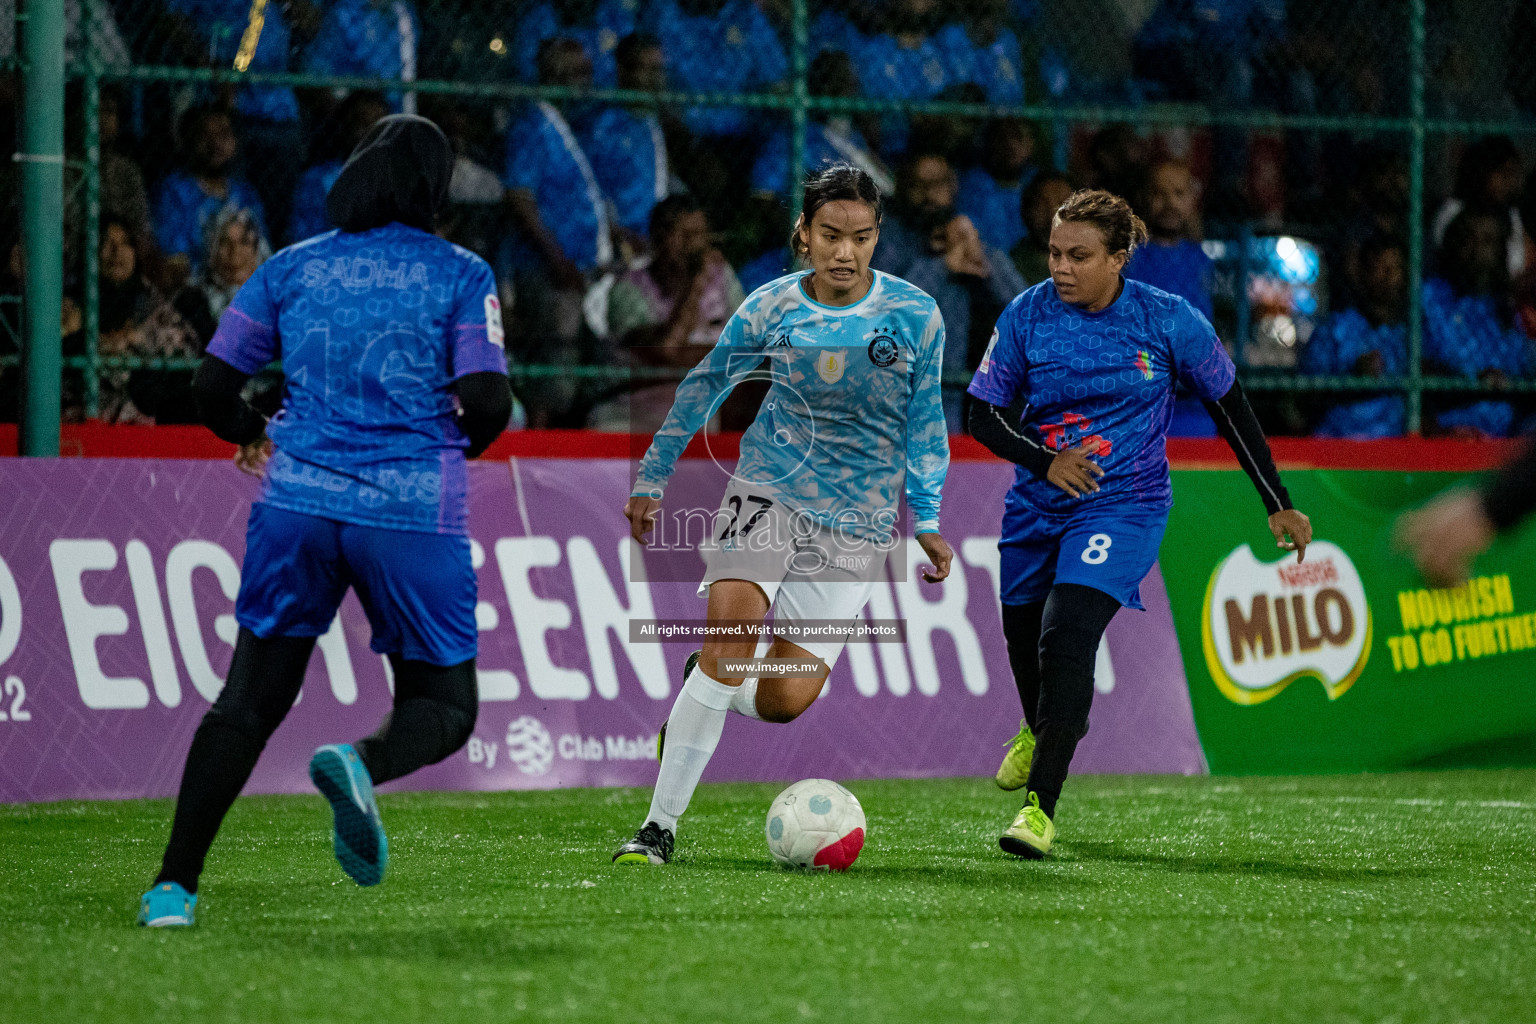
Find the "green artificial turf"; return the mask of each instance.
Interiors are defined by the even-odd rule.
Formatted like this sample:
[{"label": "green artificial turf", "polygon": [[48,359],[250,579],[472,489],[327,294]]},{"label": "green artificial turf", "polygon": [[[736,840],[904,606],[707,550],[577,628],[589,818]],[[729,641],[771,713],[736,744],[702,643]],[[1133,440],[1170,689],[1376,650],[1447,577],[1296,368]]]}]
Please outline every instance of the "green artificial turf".
[{"label": "green artificial turf", "polygon": [[1045,864],[1009,860],[995,844],[1017,801],[981,780],[853,782],[869,819],[869,845],[846,876],[790,874],[771,865],[763,841],[763,816],[777,786],[704,786],[693,804],[673,866],[613,869],[608,856],[644,814],[648,794],[634,790],[394,795],[382,799],[393,859],[385,885],[362,891],[343,878],[330,853],[329,815],[318,797],[246,798],[235,805],[203,879],[199,926],[189,931],[141,931],[132,925],[137,896],[154,874],[171,811],[167,801],[0,807],[0,1021],[491,1022],[529,1020],[629,1022],[762,1021],[1531,1021],[1536,1013],[1536,771],[1489,771],[1290,779],[1073,778],[1059,813],[1059,852]]}]

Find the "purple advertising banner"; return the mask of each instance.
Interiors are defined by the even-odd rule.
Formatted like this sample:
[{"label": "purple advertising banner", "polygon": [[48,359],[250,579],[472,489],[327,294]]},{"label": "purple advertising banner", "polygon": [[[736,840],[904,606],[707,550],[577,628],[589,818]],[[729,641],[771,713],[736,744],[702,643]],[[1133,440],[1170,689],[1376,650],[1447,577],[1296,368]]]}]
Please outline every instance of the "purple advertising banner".
[{"label": "purple advertising banner", "polygon": [[[0,802],[164,796],[175,792],[192,732],[221,687],[237,631],[233,613],[254,482],[226,463],[162,460],[0,460]],[[655,736],[676,695],[681,664],[695,643],[629,643],[630,619],[701,619],[705,608],[693,581],[662,582],[635,564],[621,508],[629,491],[630,465],[622,460],[517,459],[471,466],[470,522],[480,591],[479,718],[472,738],[461,752],[392,786],[396,788],[486,790],[578,786],[648,786],[655,781]],[[850,644],[816,706],[787,727],[732,717],[706,780],[970,776],[991,774],[1021,716],[1001,634],[996,540],[1010,469],[997,463],[955,463],[945,489],[944,533],[958,556],[952,578],[938,586],[915,581],[924,558],[916,543],[897,549],[890,582],[876,585],[866,616],[906,620],[906,642]],[[1123,611],[1112,624],[1099,657],[1091,730],[1077,750],[1077,772],[1204,772],[1164,584],[1156,568],[1141,588],[1148,612]],[[299,703],[265,749],[248,792],[307,792],[307,757],[318,744],[354,740],[372,731],[391,703],[387,663],[369,649],[369,624],[350,594],[313,658]]]}]

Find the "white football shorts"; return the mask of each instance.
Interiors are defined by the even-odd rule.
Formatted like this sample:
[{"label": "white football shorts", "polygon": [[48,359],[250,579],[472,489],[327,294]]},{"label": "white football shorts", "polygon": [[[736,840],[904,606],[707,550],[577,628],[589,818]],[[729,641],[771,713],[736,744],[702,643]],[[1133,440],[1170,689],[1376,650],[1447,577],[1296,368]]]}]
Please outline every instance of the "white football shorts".
[{"label": "white football shorts", "polygon": [[[887,552],[894,540],[882,543],[828,526],[784,506],[776,495],[752,483],[733,480],[726,490],[709,539],[700,546],[707,570],[697,593],[706,597],[711,583],[726,579],[741,579],[757,584],[765,595],[776,623],[854,624],[858,620],[876,582],[883,578]],[[825,662],[830,671],[848,640],[843,635],[820,638],[784,637]]]}]

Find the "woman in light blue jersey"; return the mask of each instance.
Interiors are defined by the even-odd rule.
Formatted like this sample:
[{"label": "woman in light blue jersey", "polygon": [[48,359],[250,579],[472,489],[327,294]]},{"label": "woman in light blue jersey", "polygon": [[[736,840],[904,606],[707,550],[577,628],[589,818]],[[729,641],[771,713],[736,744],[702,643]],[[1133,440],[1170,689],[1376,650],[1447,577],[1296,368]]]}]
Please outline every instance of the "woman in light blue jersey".
[{"label": "woman in light blue jersey", "polygon": [[1261,494],[1277,546],[1302,554],[1312,535],[1307,517],[1293,508],[1226,352],[1206,318],[1185,300],[1122,275],[1131,253],[1147,239],[1146,228],[1124,200],[1100,189],[1074,193],[1055,213],[1049,241],[1050,278],[1020,294],[1004,311],[968,391],[974,398],[971,431],[990,450],[1018,466],[1005,505],[1000,544],[1002,617],[1009,655],[1025,717],[996,776],[1000,788],[1027,788],[1027,801],[999,842],[1005,851],[1030,859],[1046,855],[1056,832],[1052,818],[1077,743],[1087,731],[1097,651],[1106,628],[1121,606],[1140,608],[1139,585],[1155,562],[1173,497],[1165,441],[1173,413],[1176,382],[1200,398]]},{"label": "woman in light blue jersey", "polygon": [[[810,176],[793,245],[811,269],[782,277],[751,294],[728,323],[717,344],[681,384],[671,410],[642,461],[625,512],[636,540],[692,519],[683,508],[662,514],[662,495],[681,452],[735,384],[761,376],[766,361],[771,385],[754,422],[743,437],[738,461],[703,545],[708,624],[760,623],[774,607],[774,639],[707,637],[686,667],[684,684],[659,740],[661,767],[647,818],[637,834],[614,855],[616,863],[661,864],[671,859],[676,827],[719,740],[727,710],[770,722],[791,722],[816,699],[845,642],[844,634],[814,639],[796,632],[800,623],[854,623],[884,570],[904,496],[911,509],[917,541],[933,564],[922,575],[934,584],[948,577],[953,554],[938,532],[940,494],[949,454],[941,397],[944,326],[933,299],[914,286],[868,267],[880,230],[881,200],[873,180],[863,171],[842,163]],[[762,671],[738,663],[766,654]]]}]

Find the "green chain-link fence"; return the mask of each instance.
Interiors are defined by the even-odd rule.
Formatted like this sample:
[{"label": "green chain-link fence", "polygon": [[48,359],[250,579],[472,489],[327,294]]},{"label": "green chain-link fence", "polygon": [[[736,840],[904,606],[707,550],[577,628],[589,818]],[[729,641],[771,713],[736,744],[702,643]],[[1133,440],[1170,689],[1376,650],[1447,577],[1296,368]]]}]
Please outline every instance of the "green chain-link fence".
[{"label": "green chain-link fence", "polygon": [[[858,5],[800,0],[569,0],[561,4],[517,0],[72,0],[66,6],[71,139],[65,249],[81,310],[83,346],[65,359],[67,373],[78,373],[85,415],[96,415],[103,371],[190,368],[193,359],[105,355],[101,347],[99,263],[104,160],[102,96],[111,97],[108,152],[134,137],[149,177],[172,165],[175,117],[191,102],[230,103],[247,142],[262,154],[248,174],[293,178],[342,90],[378,90],[394,105],[470,114],[465,144],[494,169],[501,158],[494,140],[518,105],[542,99],[568,111],[623,104],[659,111],[683,126],[691,148],[673,153],[673,173],[709,202],[729,256],[746,258],[784,233],[808,156],[830,121],[900,177],[899,151],[941,151],[959,163],[987,164],[987,125],[1012,120],[1025,125],[1033,165],[1070,169],[1081,182],[1138,192],[1152,157],[1178,157],[1207,181],[1202,236],[1216,263],[1217,326],[1233,346],[1250,390],[1265,393],[1270,421],[1303,426],[1307,401],[1346,392],[1401,393],[1409,431],[1420,430],[1426,397],[1487,389],[1485,379],[1427,375],[1421,297],[1440,197],[1452,191],[1456,156],[1474,138],[1500,132],[1523,141],[1536,131],[1535,3],[1517,0],[886,0]],[[1307,331],[1346,293],[1349,255],[1365,234],[1400,229],[1407,262],[1407,359],[1400,371],[1320,376],[1297,372]],[[750,175],[732,163],[777,132],[787,140],[788,158],[772,224],[739,195]],[[612,52],[634,30],[655,32],[668,62],[666,90],[617,89]],[[594,64],[592,86],[539,84],[535,55],[542,40],[564,35],[582,42]],[[553,377],[618,382],[676,371],[517,362],[512,373],[525,387]],[[847,52],[853,79],[828,74],[827,50]],[[1403,187],[1360,195],[1371,167]],[[1532,380],[1508,380],[1502,391],[1536,392]],[[0,319],[13,329],[15,296],[6,296]],[[13,47],[0,35],[0,61],[13,64]],[[0,363],[16,363],[0,330]],[[969,375],[956,371],[947,383],[962,388]]]}]

